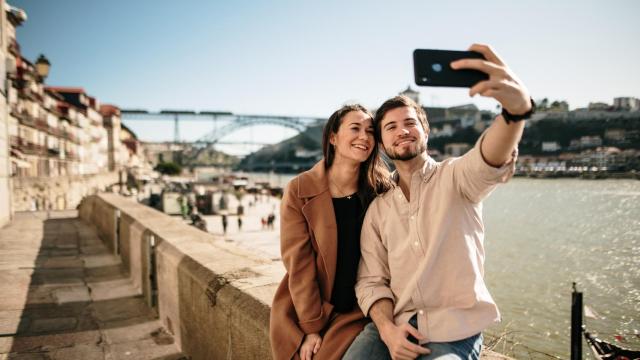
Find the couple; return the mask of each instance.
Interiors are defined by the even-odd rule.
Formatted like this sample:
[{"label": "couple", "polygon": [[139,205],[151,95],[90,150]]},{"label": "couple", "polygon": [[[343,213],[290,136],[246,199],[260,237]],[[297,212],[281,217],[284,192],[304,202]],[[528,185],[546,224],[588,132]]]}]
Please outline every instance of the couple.
[{"label": "couple", "polygon": [[[399,95],[384,102],[374,116],[361,105],[345,105],[329,118],[323,133],[323,160],[291,181],[286,189],[281,206],[281,243],[282,259],[287,272],[275,295],[271,311],[270,332],[272,350],[275,360],[286,359],[478,359],[482,343],[482,331],[501,317],[483,281],[484,250],[483,245],[482,200],[501,182],[507,181],[514,171],[517,145],[525,128],[521,120],[530,116],[534,105],[525,87],[489,46],[473,45],[470,50],[482,53],[486,59],[462,59],[451,64],[454,69],[475,69],[489,74],[489,79],[472,86],[470,93],[494,98],[502,105],[503,111],[467,154],[438,163],[427,155],[428,124],[424,110],[408,98]],[[396,170],[390,177],[378,154],[378,145],[393,160]]]}]

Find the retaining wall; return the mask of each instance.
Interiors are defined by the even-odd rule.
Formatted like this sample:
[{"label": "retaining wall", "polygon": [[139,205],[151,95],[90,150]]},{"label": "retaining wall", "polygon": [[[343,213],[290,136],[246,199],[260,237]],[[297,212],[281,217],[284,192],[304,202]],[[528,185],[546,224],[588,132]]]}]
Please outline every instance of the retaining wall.
[{"label": "retaining wall", "polygon": [[[99,194],[84,198],[80,206],[79,213],[82,220],[95,225],[101,238],[112,251],[120,255],[124,266],[150,307],[155,308],[168,331],[173,335],[182,352],[194,359],[271,359],[269,340],[269,319],[270,305],[277,286],[285,273],[281,262],[263,258],[186,224],[180,220],[115,194]],[[483,352],[482,359],[508,359],[502,355],[491,352]]]},{"label": "retaining wall", "polygon": [[87,197],[81,203],[80,216],[84,221],[95,225],[102,239],[111,250],[120,254],[124,266],[150,306],[156,308],[164,325],[173,335],[182,351],[195,359],[271,359],[268,333],[270,304],[277,285],[284,273],[281,263],[262,258],[232,245],[155,210],[114,194],[101,194]]}]

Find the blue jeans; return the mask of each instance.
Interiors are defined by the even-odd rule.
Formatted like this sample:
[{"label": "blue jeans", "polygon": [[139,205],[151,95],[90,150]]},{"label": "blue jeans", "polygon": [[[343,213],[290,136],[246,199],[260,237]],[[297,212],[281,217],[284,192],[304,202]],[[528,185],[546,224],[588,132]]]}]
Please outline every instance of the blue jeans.
[{"label": "blue jeans", "polygon": [[[423,360],[433,360],[437,359],[442,360],[479,360],[483,338],[481,332],[468,338],[456,341],[448,342],[431,342],[424,345],[432,352],[427,355],[421,355],[416,359]],[[386,345],[382,340],[375,324],[371,321],[356,338],[342,358],[344,360],[385,360],[392,359]],[[413,316],[408,323],[417,329],[417,321],[416,316]],[[411,342],[415,341],[410,337]]]}]

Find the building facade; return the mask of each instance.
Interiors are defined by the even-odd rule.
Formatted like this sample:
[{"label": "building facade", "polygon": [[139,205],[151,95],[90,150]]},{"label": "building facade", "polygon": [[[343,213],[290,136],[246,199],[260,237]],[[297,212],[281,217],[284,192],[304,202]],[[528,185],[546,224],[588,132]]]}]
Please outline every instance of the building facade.
[{"label": "building facade", "polygon": [[[47,86],[45,82],[50,63],[41,55],[35,63],[22,56],[14,28],[26,19],[26,14],[8,6],[4,14],[2,46],[0,64],[11,64],[10,68],[1,72],[7,76],[6,88],[0,101],[0,199],[0,221],[6,217],[7,208],[16,211],[41,210],[58,210],[75,208],[83,197],[122,183],[123,174],[129,161],[129,151],[121,143],[120,109],[112,105],[102,105],[97,98],[89,95],[82,87]],[[11,189],[5,184],[11,181]],[[11,204],[4,199],[12,199]]]},{"label": "building facade", "polygon": [[12,54],[16,46],[13,41],[15,38],[15,28],[23,23],[27,18],[26,14],[23,10],[13,7],[4,0],[0,0],[0,121],[0,227],[8,223],[12,217],[14,198],[12,192],[13,186],[12,171],[13,167],[22,164],[24,167],[26,163],[13,157],[12,136],[12,128],[11,123],[9,101],[11,94],[11,86],[8,78],[17,71],[15,59]]},{"label": "building facade", "polygon": [[640,111],[640,99],[631,97],[616,97],[618,98],[614,98],[614,108],[616,109],[628,111]]},{"label": "building facade", "polygon": [[8,20],[7,15],[8,11],[4,11],[5,7],[5,0],[0,0],[0,9],[4,10],[0,12],[0,71],[0,113],[0,227],[5,225],[11,220],[11,198],[10,171],[8,122],[7,109],[7,93],[5,77],[6,71],[5,67],[7,55],[6,50],[7,34],[8,28],[7,24]]}]

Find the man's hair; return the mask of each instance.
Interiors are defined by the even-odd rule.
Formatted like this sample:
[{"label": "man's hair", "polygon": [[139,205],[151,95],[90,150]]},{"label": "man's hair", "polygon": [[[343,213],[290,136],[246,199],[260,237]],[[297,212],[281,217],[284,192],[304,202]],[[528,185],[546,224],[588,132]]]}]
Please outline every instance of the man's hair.
[{"label": "man's hair", "polygon": [[382,142],[381,131],[381,122],[388,111],[402,107],[409,107],[414,109],[417,115],[418,119],[422,125],[425,132],[428,135],[430,131],[426,113],[423,108],[410,98],[403,95],[399,95],[385,101],[377,110],[374,117],[373,122],[376,138],[377,141]]}]

